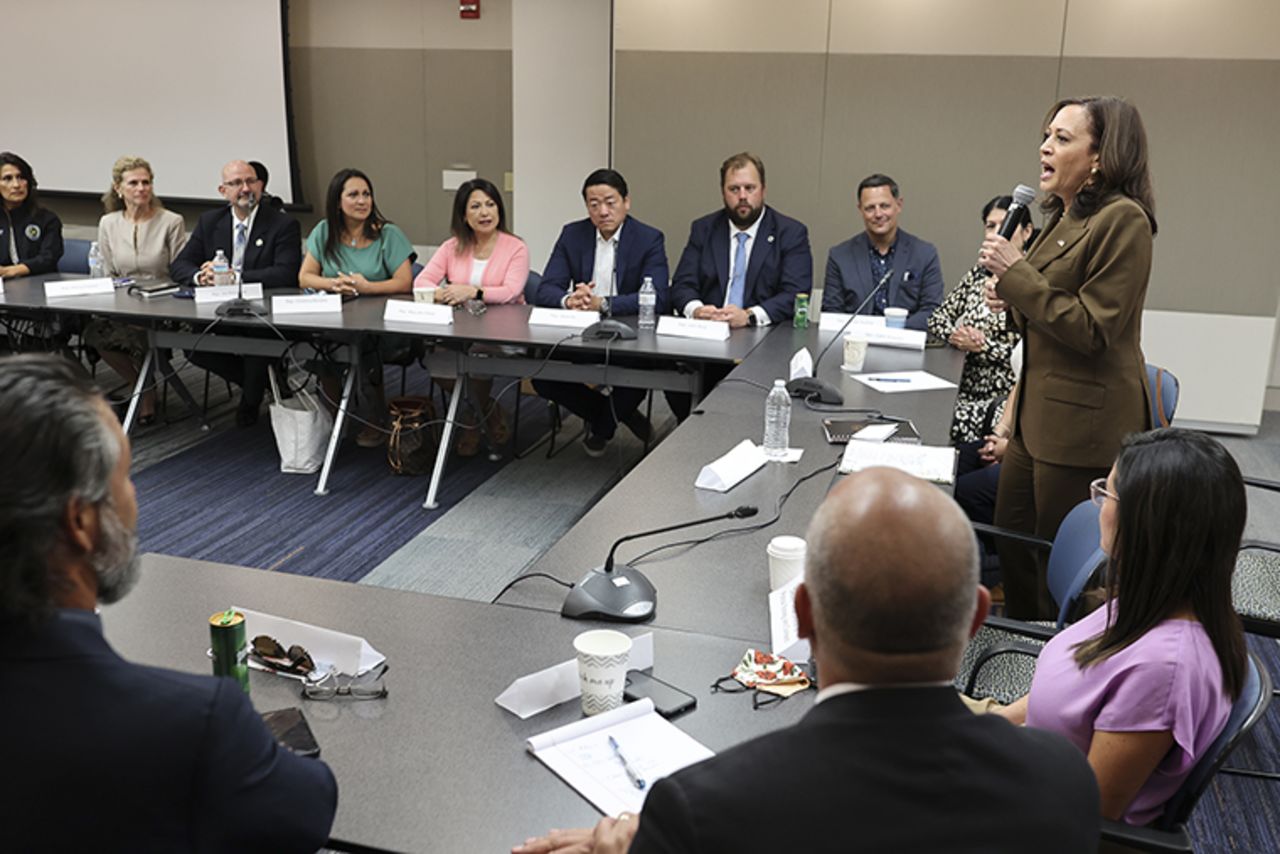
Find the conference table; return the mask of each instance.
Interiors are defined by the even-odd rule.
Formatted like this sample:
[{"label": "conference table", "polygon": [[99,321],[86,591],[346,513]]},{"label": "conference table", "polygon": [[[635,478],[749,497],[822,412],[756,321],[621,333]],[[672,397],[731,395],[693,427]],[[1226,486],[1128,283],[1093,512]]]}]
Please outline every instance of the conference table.
[{"label": "conference table", "polygon": [[[837,478],[837,464],[844,446],[828,444],[821,425],[823,417],[840,417],[793,400],[789,444],[805,452],[798,463],[769,463],[726,493],[694,488],[697,472],[745,438],[762,440],[766,391],[784,373],[794,352],[805,346],[815,355],[834,333],[787,327],[777,329],[710,393],[675,433],[650,453],[525,572],[543,572],[571,582],[603,563],[613,541],[623,536],[680,522],[727,513],[742,505],[758,506],[758,516],[692,528],[623,544],[615,559],[620,563],[660,545],[704,537],[726,529],[755,527],[773,516],[780,497],[803,476],[828,467],[797,487],[774,524],[687,548],[669,549],[636,565],[657,587],[656,614],[651,625],[760,643],[769,640],[769,578],[766,548],[771,538],[782,533],[803,536],[814,511]],[[840,369],[838,346],[818,366],[818,374],[843,393],[845,408],[865,408],[913,421],[925,444],[946,445],[957,389],[885,394],[854,380]],[[963,353],[949,347],[918,351],[871,346],[864,367],[865,372],[925,370],[956,383],[963,366]],[[565,597],[563,588],[533,577],[510,588],[497,601],[501,604],[558,612]]]},{"label": "conference table", "polygon": [[[151,348],[144,371],[140,375],[124,421],[126,432],[132,424],[140,392],[146,387],[153,364],[170,380],[188,405],[197,408],[164,355],[172,348],[276,357],[299,347],[298,358],[326,349],[324,342],[335,342],[343,348],[335,357],[350,366],[315,492],[324,496],[360,362],[361,342],[373,335],[403,335],[426,339],[440,351],[432,364],[445,364],[455,376],[532,376],[546,379],[684,392],[699,400],[704,392],[703,376],[708,364],[738,365],[768,336],[769,327],[741,329],[722,341],[664,335],[643,329],[631,340],[587,340],[574,328],[530,323],[532,307],[525,305],[487,306],[483,314],[454,310],[451,324],[421,323],[386,318],[388,302],[412,300],[408,295],[362,297],[343,304],[340,313],[286,313],[273,310],[272,296],[299,296],[298,290],[268,290],[261,317],[218,317],[218,305],[169,295],[146,299],[130,294],[125,287],[98,295],[47,297],[45,283],[86,278],[78,275],[53,273],[4,281],[0,309],[42,315],[100,315],[147,328]],[[434,509],[450,446],[459,403],[465,393],[451,396],[438,455],[423,506]]]},{"label": "conference table", "polygon": [[[585,626],[534,611],[151,554],[143,556],[140,584],[120,602],[103,608],[103,627],[111,645],[130,661],[194,672],[210,672],[208,616],[233,604],[365,637],[389,661],[387,698],[363,701],[302,699],[298,682],[261,672],[251,672],[251,700],[260,712],[299,705],[339,783],[339,804],[331,838],[335,847],[395,851],[500,851],[552,827],[591,826],[599,817],[598,811],[524,749],[528,737],[582,717],[577,699],[522,721],[493,701],[516,678],[573,658],[572,640]],[[747,648],[738,641],[700,633],[635,626],[623,629],[633,636],[652,631],[655,640],[653,675],[696,695],[698,708],[674,720],[677,726],[715,752],[797,721],[812,704],[812,691],[754,712],[750,694],[711,693],[709,685],[732,670]]]}]

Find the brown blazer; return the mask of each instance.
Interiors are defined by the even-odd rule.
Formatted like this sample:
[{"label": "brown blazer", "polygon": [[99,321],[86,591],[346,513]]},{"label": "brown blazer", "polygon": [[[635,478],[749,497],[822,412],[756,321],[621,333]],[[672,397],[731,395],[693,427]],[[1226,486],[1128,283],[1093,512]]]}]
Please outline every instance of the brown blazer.
[{"label": "brown blazer", "polygon": [[1025,342],[1014,427],[1033,459],[1059,465],[1102,468],[1112,465],[1124,435],[1151,427],[1144,357],[1141,348],[1141,319],[1152,259],[1152,229],[1140,205],[1120,195],[1092,215],[1081,220],[1067,212],[1048,225],[1026,257],[1010,267],[996,285],[999,296],[1008,302]]}]

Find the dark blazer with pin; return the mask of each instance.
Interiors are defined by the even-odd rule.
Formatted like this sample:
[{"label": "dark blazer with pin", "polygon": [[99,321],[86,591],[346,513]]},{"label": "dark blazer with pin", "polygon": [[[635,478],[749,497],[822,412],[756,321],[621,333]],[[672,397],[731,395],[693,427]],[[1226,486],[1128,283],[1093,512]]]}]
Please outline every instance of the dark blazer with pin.
[{"label": "dark blazer with pin", "polygon": [[872,688],[829,697],[809,711],[799,723],[739,745],[657,781],[645,801],[630,854],[737,852],[920,852],[1057,852],[1071,854],[1096,850],[1101,822],[1097,784],[1084,754],[1056,734],[1013,725],[995,715],[975,715],[963,705],[952,687]]},{"label": "dark blazer with pin", "polygon": [[[247,283],[260,283],[266,288],[297,288],[302,256],[300,227],[296,220],[268,205],[259,204],[252,228],[248,234],[240,280]],[[170,268],[171,277],[180,284],[190,284],[203,263],[212,259],[220,248],[229,260],[233,257],[234,238],[230,205],[200,215],[189,240]]]},{"label": "dark blazer with pin", "polygon": [[[669,310],[669,276],[663,232],[628,215],[622,225],[615,254],[616,295],[611,301],[611,314],[621,316],[638,314],[638,293],[645,277],[651,277],[656,291],[656,312],[660,316]],[[536,296],[537,305],[560,308],[562,299],[574,283],[590,282],[594,274],[597,230],[588,218],[564,225],[545,268]],[[602,290],[597,282],[597,293]]]},{"label": "dark blazer with pin", "polygon": [[[909,313],[906,324],[907,328],[924,330],[934,309],[942,303],[944,283],[937,251],[934,245],[899,228],[894,253],[891,275],[885,285],[887,306],[907,309]],[[829,253],[826,269],[821,311],[852,313],[867,299],[877,282],[872,278],[869,258],[870,242],[865,231],[832,248]],[[871,314],[871,305],[866,305],[860,313]]]},{"label": "dark blazer with pin", "polygon": [[1119,195],[1092,215],[1081,219],[1068,213],[1048,224],[1025,258],[1015,262],[998,281],[997,294],[1011,306],[1011,317],[1024,336],[1024,357],[1015,414],[1014,435],[1020,436],[1033,459],[1059,465],[1104,468],[1112,465],[1124,435],[1151,428],[1145,362],[1141,346],[1142,313],[1152,260],[1152,229],[1146,214],[1136,202]]},{"label": "dark blazer with pin", "polygon": [[[744,309],[759,305],[774,323],[793,317],[795,295],[812,291],[813,262],[807,229],[805,225],[766,206],[750,254],[744,286]],[[728,212],[722,209],[692,222],[689,238],[672,279],[671,295],[675,311],[682,314],[690,301],[697,300],[708,305],[723,306],[728,292],[730,256],[730,237]]]},{"label": "dark blazer with pin", "polygon": [[105,641],[99,617],[90,611],[63,609],[35,629],[0,624],[0,673],[6,696],[0,707],[0,731],[4,732],[3,768],[12,781],[4,796],[4,848],[15,851],[79,851],[100,850],[190,852],[238,851],[313,852],[327,840],[338,800],[334,776],[324,762],[295,755],[278,745],[238,684],[232,680],[150,667],[125,661]]}]

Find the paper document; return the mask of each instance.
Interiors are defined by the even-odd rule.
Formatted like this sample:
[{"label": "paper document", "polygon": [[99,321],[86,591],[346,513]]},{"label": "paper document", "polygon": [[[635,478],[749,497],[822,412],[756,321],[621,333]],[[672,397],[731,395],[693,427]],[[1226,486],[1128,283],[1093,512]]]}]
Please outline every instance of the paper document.
[{"label": "paper document", "polygon": [[948,484],[954,483],[957,454],[956,448],[893,442],[867,442],[851,441],[846,445],[839,469],[840,474],[846,474],[877,466],[882,466],[899,469],[922,479],[937,483]]},{"label": "paper document", "polygon": [[956,384],[925,371],[915,370],[911,371],[881,372],[853,375],[851,378],[878,391],[886,393],[914,392],[953,388]]},{"label": "paper document", "polygon": [[[525,719],[581,695],[576,657],[567,661],[519,678],[512,682],[495,700],[498,705],[521,718]],[[643,670],[653,666],[653,636],[650,631],[634,637],[628,665],[628,669]]]},{"label": "paper document", "polygon": [[[617,817],[621,812],[639,813],[654,782],[687,766],[711,757],[713,752],[657,714],[651,699],[645,698],[614,710],[561,727],[528,739],[526,748],[530,752],[606,815]],[[646,785],[639,789],[628,776],[622,762],[609,743],[611,735]]]},{"label": "paper document", "polygon": [[777,589],[770,592],[768,600],[770,617],[771,645],[773,654],[787,658],[794,662],[804,662],[810,658],[810,646],[808,641],[800,637],[794,604],[796,589],[803,580],[802,573]]}]

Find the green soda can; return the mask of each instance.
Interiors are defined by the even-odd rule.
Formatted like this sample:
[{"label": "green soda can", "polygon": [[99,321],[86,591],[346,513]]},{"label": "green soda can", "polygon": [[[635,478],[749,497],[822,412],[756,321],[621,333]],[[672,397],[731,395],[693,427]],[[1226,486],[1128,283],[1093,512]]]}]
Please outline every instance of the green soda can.
[{"label": "green soda can", "polygon": [[794,328],[808,328],[809,322],[809,307],[810,295],[806,293],[801,293],[796,295],[793,319],[793,324]]},{"label": "green soda can", "polygon": [[245,693],[249,694],[248,648],[246,638],[245,618],[243,613],[229,609],[224,612],[217,612],[209,617],[213,668],[213,675],[230,677],[238,682]]}]

